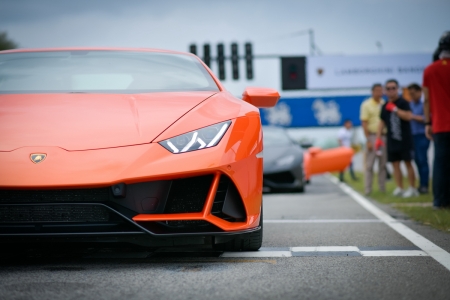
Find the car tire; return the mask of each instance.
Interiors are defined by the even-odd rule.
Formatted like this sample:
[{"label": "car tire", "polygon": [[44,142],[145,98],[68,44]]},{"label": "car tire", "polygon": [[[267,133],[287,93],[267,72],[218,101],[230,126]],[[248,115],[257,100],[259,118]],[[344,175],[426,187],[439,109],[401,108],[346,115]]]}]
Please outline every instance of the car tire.
[{"label": "car tire", "polygon": [[250,233],[243,234],[227,242],[223,243],[216,244],[213,242],[213,250],[237,252],[238,251],[256,251],[260,249],[262,245],[263,233],[263,211],[261,206],[261,216],[259,225],[260,227],[258,230]]}]

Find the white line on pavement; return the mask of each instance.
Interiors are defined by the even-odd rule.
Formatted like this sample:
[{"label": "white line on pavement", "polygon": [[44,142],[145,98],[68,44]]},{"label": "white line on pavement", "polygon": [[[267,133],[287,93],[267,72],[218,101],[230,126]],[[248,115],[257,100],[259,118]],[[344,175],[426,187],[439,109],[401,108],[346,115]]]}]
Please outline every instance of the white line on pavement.
[{"label": "white line on pavement", "polygon": [[290,251],[249,251],[247,252],[225,252],[219,257],[230,257],[234,258],[245,257],[259,258],[276,257],[292,257],[292,252]]},{"label": "white line on pavement", "polygon": [[320,246],[316,247],[291,247],[291,251],[294,252],[360,252],[359,248],[358,247],[350,246]]},{"label": "white line on pavement", "polygon": [[360,251],[361,255],[364,256],[370,256],[368,257],[377,256],[427,256],[429,255],[425,252],[420,250],[383,250],[379,251]]},{"label": "white line on pavement", "polygon": [[299,220],[292,220],[283,219],[279,220],[264,220],[264,224],[271,223],[278,224],[289,223],[287,224],[298,223],[381,223],[382,221],[378,219],[321,219]]},{"label": "white line on pavement", "polygon": [[225,258],[259,258],[282,257],[303,257],[307,256],[311,257],[338,256],[361,257],[399,257],[422,256],[429,256],[426,252],[419,250],[377,250],[363,251],[354,246],[320,246],[316,247],[291,247],[290,251],[272,250],[253,251],[243,252],[225,252],[219,256]]},{"label": "white line on pavement", "polygon": [[347,185],[341,182],[336,178],[330,175],[329,174],[329,179],[338,186],[358,203],[397,232],[403,236],[436,260],[450,271],[450,253],[441,248],[403,224],[396,220],[373,204],[367,199],[355,191]]}]

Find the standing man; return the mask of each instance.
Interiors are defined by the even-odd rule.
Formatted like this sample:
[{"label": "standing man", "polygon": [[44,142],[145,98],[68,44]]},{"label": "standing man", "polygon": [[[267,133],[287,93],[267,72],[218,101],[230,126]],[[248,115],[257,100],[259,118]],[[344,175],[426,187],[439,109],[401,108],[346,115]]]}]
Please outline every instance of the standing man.
[{"label": "standing man", "polygon": [[[397,186],[393,193],[396,196],[410,197],[414,196],[418,196],[418,192],[415,188],[415,173],[411,162],[414,156],[413,145],[410,122],[412,115],[409,103],[398,95],[398,83],[396,79],[391,79],[386,82],[385,88],[388,99],[387,103],[383,105],[380,116],[381,120],[380,122],[377,136],[376,147],[377,148],[385,144],[381,138],[385,125],[387,128],[387,153],[388,161],[392,163],[394,172],[394,179]],[[403,190],[403,178],[400,166],[400,161],[404,161],[407,169],[409,185],[407,190]]]},{"label": "standing man", "polygon": [[414,155],[415,162],[419,173],[420,181],[419,193],[424,194],[428,193],[429,179],[428,150],[430,143],[425,134],[424,113],[422,99],[422,89],[418,84],[414,83],[408,86],[408,90],[411,97],[410,105],[412,112],[411,129],[413,138],[415,154]]},{"label": "standing man", "polygon": [[[374,149],[376,138],[376,136],[380,121],[380,116],[381,106],[385,103],[382,98],[383,92],[382,84],[377,83],[372,86],[372,97],[366,100],[361,104],[360,111],[360,118],[366,139],[366,147],[364,157],[365,161],[364,163],[365,173],[364,177],[365,183],[365,194],[368,195],[372,192],[373,171],[373,167],[376,159],[378,159],[378,183],[380,191],[385,192],[386,172],[386,150],[384,146],[378,153]],[[385,141],[384,133],[380,138]]]},{"label": "standing man", "polygon": [[426,133],[427,137],[434,140],[434,147],[433,182],[434,209],[438,209],[450,206],[450,31],[446,31],[440,39],[438,51],[439,53],[439,59],[427,67],[424,72],[423,83],[423,87],[425,99],[424,106]]},{"label": "standing man", "polygon": [[[351,120],[347,118],[344,122],[344,127],[339,130],[338,133],[338,138],[339,146],[348,147],[346,148],[351,148],[352,130],[353,125]],[[350,162],[349,169],[350,175],[352,179],[352,180],[356,181],[357,179],[354,172],[353,168],[353,164],[354,163]],[[344,180],[344,171],[340,172],[339,177],[340,181],[343,182]]]}]

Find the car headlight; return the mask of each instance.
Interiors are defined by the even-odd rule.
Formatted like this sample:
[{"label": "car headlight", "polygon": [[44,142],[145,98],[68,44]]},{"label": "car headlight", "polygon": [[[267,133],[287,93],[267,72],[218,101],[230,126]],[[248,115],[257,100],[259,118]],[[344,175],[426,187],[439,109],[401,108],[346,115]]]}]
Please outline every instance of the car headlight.
[{"label": "car headlight", "polygon": [[290,155],[288,156],[287,156],[277,160],[276,163],[276,165],[280,166],[287,165],[291,164],[295,160],[295,156],[294,155]]},{"label": "car headlight", "polygon": [[213,147],[217,145],[229,127],[232,121],[226,121],[221,123],[216,124],[193,131],[159,142],[159,144],[165,148],[172,153],[177,154]]}]

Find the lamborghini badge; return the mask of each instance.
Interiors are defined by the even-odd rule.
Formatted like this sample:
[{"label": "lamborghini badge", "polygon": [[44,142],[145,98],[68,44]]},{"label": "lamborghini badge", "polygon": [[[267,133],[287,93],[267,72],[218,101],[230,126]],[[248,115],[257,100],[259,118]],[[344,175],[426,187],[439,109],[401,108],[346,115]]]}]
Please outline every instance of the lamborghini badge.
[{"label": "lamborghini badge", "polygon": [[40,163],[45,160],[45,159],[47,155],[48,154],[38,153],[33,153],[35,154],[31,154],[30,157],[31,161],[36,164]]}]

